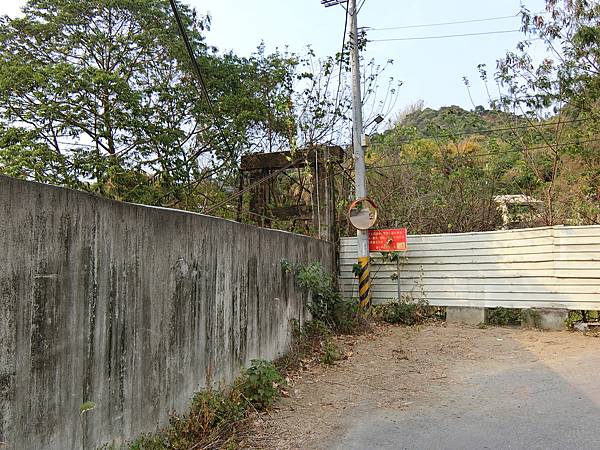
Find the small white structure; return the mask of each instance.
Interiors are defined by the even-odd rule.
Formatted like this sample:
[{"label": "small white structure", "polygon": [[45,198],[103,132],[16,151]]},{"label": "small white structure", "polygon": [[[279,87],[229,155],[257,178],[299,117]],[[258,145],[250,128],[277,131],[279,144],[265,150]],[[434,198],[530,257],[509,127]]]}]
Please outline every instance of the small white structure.
[{"label": "small white structure", "polygon": [[499,195],[494,197],[494,201],[498,204],[498,209],[501,214],[503,223],[502,228],[503,229],[517,228],[520,223],[527,222],[533,222],[539,215],[536,206],[542,204],[542,202],[530,196],[522,194],[518,194],[514,195]]}]

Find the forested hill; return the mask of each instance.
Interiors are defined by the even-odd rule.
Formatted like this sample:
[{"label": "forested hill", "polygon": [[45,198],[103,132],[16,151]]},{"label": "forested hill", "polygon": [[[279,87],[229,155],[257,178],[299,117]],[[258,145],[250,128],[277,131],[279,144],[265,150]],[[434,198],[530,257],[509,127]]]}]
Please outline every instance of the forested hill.
[{"label": "forested hill", "polygon": [[[480,132],[487,133],[490,129],[503,128],[508,128],[519,125],[527,121],[512,114],[500,111],[488,110],[481,106],[479,106],[472,111],[465,110],[458,106],[447,106],[436,110],[428,108],[412,112],[403,117],[399,123],[402,127],[413,128],[422,137],[438,137],[440,133],[448,135],[453,135]],[[502,130],[506,132],[510,130]]]},{"label": "forested hill", "polygon": [[497,230],[502,223],[494,197],[501,195],[526,195],[539,201],[536,214],[521,226],[564,224],[591,224],[599,222],[600,168],[598,143],[587,138],[594,133],[588,121],[574,122],[559,115],[543,120],[527,118],[500,111],[485,110],[482,106],[469,112],[455,105],[436,109],[415,107],[408,113],[400,116],[394,126],[372,139],[373,144],[367,156],[369,191],[380,207],[380,226],[406,226],[414,233],[434,233]]}]

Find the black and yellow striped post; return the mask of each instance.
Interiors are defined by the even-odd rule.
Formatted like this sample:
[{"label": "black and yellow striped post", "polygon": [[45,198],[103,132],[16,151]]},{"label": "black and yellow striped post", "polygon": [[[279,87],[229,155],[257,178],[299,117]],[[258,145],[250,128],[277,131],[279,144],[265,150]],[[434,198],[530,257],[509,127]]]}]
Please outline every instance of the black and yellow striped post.
[{"label": "black and yellow striped post", "polygon": [[358,263],[355,267],[355,273],[359,279],[359,310],[367,311],[371,308],[371,288],[369,270],[369,264],[370,260],[369,253],[369,230],[376,222],[378,213],[375,203],[367,197],[363,197],[357,199],[350,204],[348,211],[348,215],[350,222],[357,230],[357,243]]},{"label": "black and yellow striped post", "polygon": [[359,305],[361,310],[366,311],[370,309],[371,305],[370,279],[369,270],[369,256],[365,257],[359,257],[358,262],[360,267],[359,278]]}]

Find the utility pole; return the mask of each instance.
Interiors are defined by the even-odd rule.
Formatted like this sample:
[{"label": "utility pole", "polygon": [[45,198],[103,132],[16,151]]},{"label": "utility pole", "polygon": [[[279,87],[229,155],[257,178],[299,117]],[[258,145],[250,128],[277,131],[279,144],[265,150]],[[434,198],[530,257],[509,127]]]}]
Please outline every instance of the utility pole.
[{"label": "utility pole", "polygon": [[[349,0],[347,12],[350,23],[350,56],[352,80],[353,119],[352,123],[353,131],[353,146],[355,177],[355,198],[359,200],[367,197],[366,173],[364,151],[363,147],[366,143],[366,138],[363,132],[362,103],[358,32],[357,9],[356,0]],[[357,229],[357,251],[358,260],[361,270],[359,276],[359,295],[361,308],[366,309],[370,307],[371,300],[370,295],[369,256],[368,229]]]},{"label": "utility pole", "polygon": [[[358,34],[358,25],[357,18],[358,14],[356,0],[322,0],[322,4],[327,7],[347,3],[347,19],[350,25],[349,36],[350,57],[352,80],[352,93],[353,115],[352,125],[353,151],[355,174],[355,198],[360,201],[367,198],[366,172],[365,165],[364,148],[367,144],[366,137],[363,132],[362,102]],[[368,229],[357,229],[357,250],[358,262],[361,269],[359,275],[359,295],[361,308],[366,309],[370,307],[371,300],[370,293],[369,254]]]}]

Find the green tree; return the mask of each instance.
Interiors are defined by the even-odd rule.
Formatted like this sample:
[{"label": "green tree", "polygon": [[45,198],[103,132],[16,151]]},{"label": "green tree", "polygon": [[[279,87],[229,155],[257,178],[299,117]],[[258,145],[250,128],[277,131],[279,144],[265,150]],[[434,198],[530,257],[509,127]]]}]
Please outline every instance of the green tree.
[{"label": "green tree", "polygon": [[[29,0],[23,10],[23,18],[0,18],[0,132],[0,171],[27,178],[85,188],[119,199],[195,209],[207,203],[209,195],[220,192],[221,185],[236,165],[243,149],[261,146],[259,136],[267,128],[280,136],[285,130],[271,119],[273,104],[256,94],[256,73],[269,75],[269,87],[286,85],[293,62],[278,55],[251,59],[228,54],[220,56],[205,44],[203,35],[211,20],[182,4],[180,8],[217,114],[213,116],[196,89],[189,59],[175,25],[168,2],[158,0]],[[279,89],[275,104],[289,101],[289,89]],[[289,109],[280,113],[277,120],[286,122],[291,116]]]},{"label": "green tree", "polygon": [[504,105],[517,106],[525,112],[533,112],[560,113],[567,107],[570,113],[592,112],[600,95],[600,31],[597,26],[600,15],[600,3],[592,0],[546,0],[547,15],[532,14],[527,8],[522,9],[522,30],[531,38],[539,38],[544,42],[548,51],[547,57],[538,63],[529,52],[533,39],[527,39],[518,44],[516,51],[510,52],[498,62],[496,77],[506,88],[506,93],[501,96],[499,100]]},{"label": "green tree", "polygon": [[[515,50],[498,61],[496,79],[503,89],[503,93],[492,104],[517,113],[527,120],[530,126],[527,131],[514,130],[514,141],[523,148],[533,143],[537,150],[523,152],[524,159],[536,181],[538,195],[544,202],[544,222],[549,225],[558,223],[577,224],[600,223],[600,137],[599,133],[600,67],[600,32],[598,28],[600,17],[600,6],[597,1],[581,0],[546,0],[547,15],[536,15],[523,8],[523,31],[528,34],[528,39],[520,43]],[[532,38],[539,38],[544,42],[548,51],[546,58],[538,63],[531,55]]]}]

